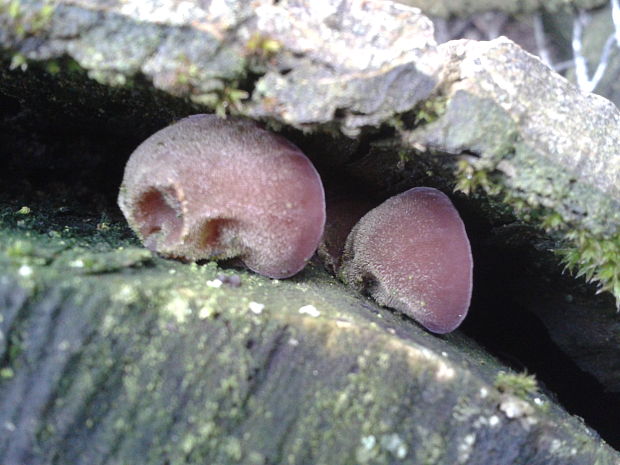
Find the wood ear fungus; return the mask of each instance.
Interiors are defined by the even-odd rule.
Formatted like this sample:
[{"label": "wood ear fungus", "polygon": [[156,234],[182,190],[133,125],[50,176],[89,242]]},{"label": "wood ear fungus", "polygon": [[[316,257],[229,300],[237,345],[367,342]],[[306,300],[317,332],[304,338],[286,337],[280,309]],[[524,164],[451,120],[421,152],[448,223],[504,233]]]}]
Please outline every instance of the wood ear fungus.
[{"label": "wood ear fungus", "polygon": [[440,191],[426,187],[416,187],[389,199],[363,216],[348,236],[340,270],[340,274],[349,285],[372,296],[379,304],[399,310],[417,321],[429,330],[436,333],[447,333],[458,327],[465,317],[470,303],[472,288],[473,263],[469,241],[462,220],[448,197]]},{"label": "wood ear fungus", "polygon": [[154,133],[134,151],[127,163],[118,202],[130,226],[146,247],[167,257],[190,260],[239,258],[251,270],[273,278],[289,277],[301,270],[317,248],[325,224],[325,201],[321,179],[309,159],[291,142],[262,128],[252,121],[239,118],[222,119],[213,115],[193,115]]}]

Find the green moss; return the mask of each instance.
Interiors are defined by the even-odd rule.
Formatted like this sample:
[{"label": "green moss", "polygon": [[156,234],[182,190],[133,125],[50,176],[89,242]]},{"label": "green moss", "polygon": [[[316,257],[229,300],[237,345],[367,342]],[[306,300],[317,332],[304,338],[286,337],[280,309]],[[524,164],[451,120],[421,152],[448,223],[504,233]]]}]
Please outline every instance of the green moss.
[{"label": "green moss", "polygon": [[224,117],[228,114],[238,112],[241,110],[242,101],[248,98],[249,94],[245,91],[238,88],[238,82],[234,82],[229,85],[225,85],[220,90],[190,97],[192,101],[199,104],[208,106],[214,109],[217,115]]},{"label": "green moss", "polygon": [[26,71],[28,67],[28,61],[24,55],[20,53],[16,53],[12,56],[11,61],[9,67],[10,70],[14,70],[19,68],[22,71]]},{"label": "green moss", "polygon": [[24,5],[21,0],[13,0],[5,1],[0,6],[0,14],[6,14],[11,20],[11,25],[13,33],[20,39],[30,36],[36,35],[44,32],[50,23],[55,11],[56,6],[54,0],[45,0],[38,9],[34,9],[30,6]]},{"label": "green moss", "polygon": [[262,35],[259,33],[255,33],[248,41],[245,48],[248,55],[253,55],[263,60],[267,60],[279,52],[282,48],[282,44],[275,39]]},{"label": "green moss", "polygon": [[176,86],[186,91],[194,86],[198,85],[201,77],[200,74],[200,69],[197,63],[194,63],[186,54],[182,53],[175,58],[179,66],[176,71]]},{"label": "green moss", "polygon": [[79,272],[87,274],[96,274],[112,272],[127,268],[141,267],[152,263],[153,256],[150,251],[141,248],[133,247],[126,248],[121,247],[116,250],[105,252],[93,252],[89,250],[84,251],[76,250],[69,254],[65,259],[65,263],[69,257],[72,257],[68,261],[68,266]]},{"label": "green moss", "polygon": [[520,197],[510,192],[493,177],[494,168],[483,164],[482,160],[463,156],[457,163],[455,175],[456,179],[455,190],[471,195],[480,190],[491,196],[502,196],[504,203],[510,206],[519,218],[536,226],[558,239],[558,246],[554,250],[566,267],[577,277],[584,277],[586,281],[597,285],[599,292],[608,292],[613,295],[620,311],[620,233],[607,237],[593,233],[579,226],[566,222],[560,213],[549,208],[539,205],[536,200],[526,196]]},{"label": "green moss", "polygon": [[21,0],[12,0],[7,2],[6,1],[0,4],[0,13],[9,15],[7,16],[14,20],[18,19],[22,15],[21,6]]},{"label": "green moss", "polygon": [[589,282],[596,282],[600,292],[609,292],[615,296],[617,305],[620,311],[620,233],[610,238],[597,238],[583,230],[567,231],[566,237],[572,242],[572,246],[556,250],[566,267],[578,277],[583,277]]},{"label": "green moss", "polygon": [[443,96],[433,98],[424,100],[415,110],[415,123],[419,125],[432,123],[445,113],[448,101],[447,97]]},{"label": "green moss", "polygon": [[55,75],[59,74],[61,71],[61,66],[58,61],[54,60],[50,60],[50,61],[44,64],[46,71],[50,74]]},{"label": "green moss", "polygon": [[32,31],[36,33],[45,29],[49,24],[52,18],[55,11],[55,3],[51,0],[46,0],[40,9],[36,11],[32,18],[31,23]]},{"label": "green moss", "polygon": [[16,239],[6,248],[6,253],[8,257],[20,260],[25,258],[29,258],[34,256],[34,247],[32,243],[26,240]]},{"label": "green moss", "polygon": [[413,160],[412,152],[408,150],[404,149],[400,149],[399,151],[398,149],[398,162],[400,165],[404,165],[404,164]]},{"label": "green moss", "polygon": [[496,388],[500,391],[504,393],[510,394],[525,400],[531,395],[535,394],[539,390],[535,376],[524,373],[517,374],[504,372],[503,371],[498,373],[494,383]]},{"label": "green moss", "polygon": [[491,180],[491,176],[489,170],[476,167],[465,158],[461,158],[457,163],[455,191],[460,191],[468,195],[473,193],[478,190],[482,190],[492,195],[497,195],[499,192],[499,186]]},{"label": "green moss", "polygon": [[563,218],[559,213],[555,212],[550,212],[543,216],[540,222],[543,229],[547,231],[552,231],[559,230],[564,224]]}]

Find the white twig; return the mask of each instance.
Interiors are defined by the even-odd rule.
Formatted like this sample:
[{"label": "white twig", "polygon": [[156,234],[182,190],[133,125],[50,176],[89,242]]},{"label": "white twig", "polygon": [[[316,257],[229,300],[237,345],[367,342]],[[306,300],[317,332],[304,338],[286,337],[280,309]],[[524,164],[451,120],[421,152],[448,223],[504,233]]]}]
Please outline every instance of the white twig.
[{"label": "white twig", "polygon": [[590,79],[587,62],[582,53],[582,39],[583,27],[587,20],[587,14],[582,10],[580,10],[573,23],[573,36],[572,40],[573,56],[577,82],[580,89],[587,92],[592,92],[596,87],[602,78],[606,70],[613,45],[620,47],[620,4],[619,0],[611,0],[612,19],[614,27],[614,31],[608,38],[605,43],[596,70]]},{"label": "white twig", "polygon": [[554,70],[554,68],[546,42],[544,31],[544,28],[542,20],[542,16],[539,12],[539,14],[534,15],[533,21],[535,41],[538,50],[538,54],[543,62],[550,68]]},{"label": "white twig", "polygon": [[578,87],[584,91],[589,86],[588,67],[585,58],[582,53],[582,41],[583,23],[586,19],[586,13],[581,9],[573,22],[572,46],[574,63]]},{"label": "white twig", "polygon": [[611,34],[608,38],[604,46],[599,63],[595,72],[590,82],[590,89],[587,89],[588,92],[592,92],[596,87],[600,81],[603,76],[609,62],[609,56],[613,45],[616,40],[615,34]]},{"label": "white twig", "polygon": [[620,4],[618,0],[611,0],[612,14],[612,20],[614,25],[615,33],[615,39],[616,43],[620,48]]},{"label": "white twig", "polygon": [[574,67],[574,60],[570,59],[554,64],[554,70],[559,73],[565,71]]}]

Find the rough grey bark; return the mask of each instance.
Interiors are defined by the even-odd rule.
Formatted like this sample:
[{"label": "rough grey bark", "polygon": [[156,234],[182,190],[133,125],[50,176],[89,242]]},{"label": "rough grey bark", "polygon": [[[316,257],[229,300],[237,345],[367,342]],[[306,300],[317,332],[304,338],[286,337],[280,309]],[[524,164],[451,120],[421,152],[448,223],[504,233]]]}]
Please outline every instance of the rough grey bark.
[{"label": "rough grey bark", "polygon": [[[337,118],[342,120],[341,125],[342,130],[353,135],[363,126],[377,126],[395,114],[409,110],[428,96],[436,84],[436,77],[440,64],[435,57],[432,23],[416,10],[402,8],[391,2],[372,4],[353,3],[348,5],[335,2],[329,11],[301,3],[303,8],[282,8],[278,6],[264,6],[258,9],[256,17],[258,33],[286,45],[286,52],[276,62],[275,69],[269,69],[256,85],[249,111],[252,116],[277,116],[279,120],[295,125],[328,123]],[[299,28],[290,27],[291,24],[304,25]]]},{"label": "rough grey bark", "polygon": [[[151,79],[155,87],[177,96],[188,96],[197,103],[237,105],[228,100],[248,71],[264,74],[254,85],[253,104],[242,112],[252,116],[270,117],[295,126],[331,122],[337,113],[341,113],[343,129],[354,132],[364,125],[377,125],[395,113],[408,110],[429,94],[435,84],[434,76],[440,64],[433,60],[417,60],[424,54],[433,54],[434,39],[431,22],[417,11],[389,2],[339,4],[335,2],[324,8],[303,2],[275,5],[268,1],[252,2],[253,9],[247,2],[231,1],[203,6],[187,3],[166,7],[137,1],[133,2],[82,0],[57,2],[53,14],[40,21],[43,1],[20,1],[20,15],[0,15],[0,43],[5,48],[13,48],[27,58],[37,60],[55,60],[67,54],[89,72],[88,76],[106,84],[123,85],[138,72]],[[262,40],[270,40],[285,47],[273,58]],[[32,34],[44,40],[32,40]]]}]

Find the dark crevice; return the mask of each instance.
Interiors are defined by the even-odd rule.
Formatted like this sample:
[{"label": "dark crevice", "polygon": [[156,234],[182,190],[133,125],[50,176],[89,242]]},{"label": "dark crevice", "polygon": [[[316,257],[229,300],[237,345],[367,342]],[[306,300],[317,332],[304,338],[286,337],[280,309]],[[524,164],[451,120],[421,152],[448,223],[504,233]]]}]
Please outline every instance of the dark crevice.
[{"label": "dark crevice", "polygon": [[469,156],[475,158],[481,158],[481,155],[478,153],[468,149],[466,149],[461,151],[461,155]]},{"label": "dark crevice", "polygon": [[[263,386],[265,381],[273,370],[273,365],[277,362],[278,356],[286,345],[286,341],[290,336],[288,327],[286,324],[278,330],[277,334],[273,335],[269,350],[262,361],[255,366],[261,366],[260,370],[254,370],[248,380],[249,384],[245,398],[244,407],[248,400]],[[249,348],[246,343],[247,350],[251,350],[253,345],[253,341],[249,340]]]},{"label": "dark crevice", "polygon": [[371,151],[373,144],[377,143],[384,140],[391,140],[395,135],[395,128],[386,125],[375,131],[368,131],[361,136],[359,144],[356,151],[348,161],[349,163],[353,163],[367,156]]},{"label": "dark crevice", "polygon": [[248,70],[243,79],[239,80],[237,84],[237,88],[244,91],[248,93],[250,99],[254,91],[256,85],[259,80],[263,77],[264,73],[249,71]]},{"label": "dark crevice", "polygon": [[[529,313],[516,302],[501,296],[480,296],[478,291],[472,306],[472,313],[462,327],[463,331],[482,345],[493,355],[518,372],[527,372],[535,375],[540,385],[565,408],[571,413],[580,417],[614,448],[620,449],[620,433],[615,412],[620,411],[620,394],[610,393],[591,375],[582,371],[573,360],[558,348],[550,338],[546,329],[536,317]],[[479,314],[482,307],[494,307],[495,315],[491,315],[491,310],[483,316]]]},{"label": "dark crevice", "polygon": [[540,260],[540,253],[533,254],[525,239],[522,244],[511,245],[504,241],[491,240],[494,234],[485,223],[472,217],[466,223],[474,255],[474,290],[469,314],[461,327],[462,331],[482,345],[491,353],[517,372],[527,372],[535,375],[542,389],[546,391],[571,413],[580,417],[613,447],[620,450],[620,431],[617,426],[617,413],[620,409],[620,394],[607,392],[604,386],[590,374],[581,370],[574,361],[557,346],[538,317],[528,311],[528,302],[543,298],[546,291],[554,293],[553,289],[544,289],[536,273],[534,259]]},{"label": "dark crevice", "polygon": [[15,98],[0,94],[0,118],[11,118],[15,117],[19,114],[21,110],[21,106],[18,100]]},{"label": "dark crevice", "polygon": [[378,288],[379,284],[375,276],[368,272],[366,272],[362,277],[361,291],[362,295],[370,298],[377,293]]}]

